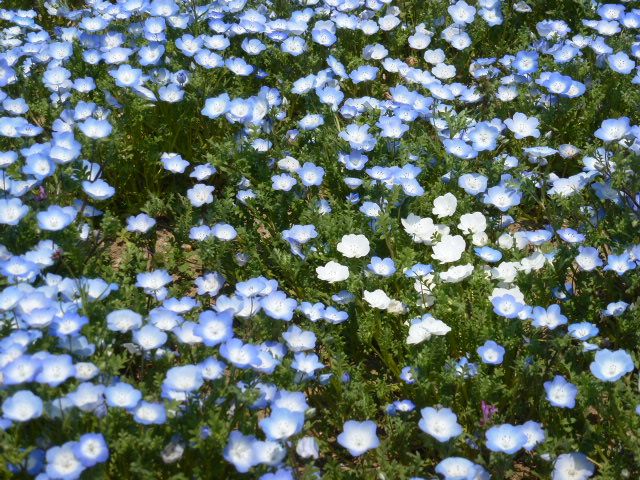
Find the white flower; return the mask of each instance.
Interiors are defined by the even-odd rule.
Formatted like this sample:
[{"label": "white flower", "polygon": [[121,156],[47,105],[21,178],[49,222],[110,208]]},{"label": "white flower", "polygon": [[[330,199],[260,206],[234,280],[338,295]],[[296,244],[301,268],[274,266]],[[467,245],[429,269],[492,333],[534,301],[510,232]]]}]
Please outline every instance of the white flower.
[{"label": "white flower", "polygon": [[410,328],[409,329],[409,334],[406,341],[407,344],[417,344],[429,339],[433,336],[442,336],[451,331],[451,328],[443,322],[434,318],[431,314],[426,314],[421,317],[412,319]]},{"label": "white flower", "polygon": [[481,247],[487,245],[489,242],[489,238],[486,232],[477,232],[472,235],[472,244],[475,246]]},{"label": "white flower", "polygon": [[473,234],[483,232],[487,229],[487,222],[485,216],[480,212],[474,212],[461,215],[460,220],[458,227],[464,234]]},{"label": "white flower", "polygon": [[460,259],[463,253],[466,248],[466,244],[462,236],[458,235],[454,236],[449,235],[445,235],[440,239],[442,240],[433,246],[433,250],[432,257],[442,263],[447,263],[454,262]]},{"label": "white flower", "polygon": [[452,215],[455,213],[457,205],[457,198],[450,192],[442,196],[437,197],[433,202],[434,207],[431,212],[439,218],[447,217]]},{"label": "white flower", "polygon": [[333,283],[345,280],[349,277],[349,272],[348,267],[338,263],[334,261],[329,261],[325,266],[321,266],[316,268],[318,279]]},{"label": "white flower", "polygon": [[491,269],[491,274],[493,279],[499,280],[503,282],[510,283],[514,282],[517,276],[520,266],[520,262],[501,262],[498,266]]},{"label": "white flower", "polygon": [[391,305],[391,300],[384,291],[378,289],[374,291],[369,291],[365,290],[363,296],[364,300],[371,306],[382,310],[386,309]]},{"label": "white flower", "polygon": [[524,272],[528,274],[532,271],[535,271],[543,268],[547,260],[547,258],[540,252],[535,252],[528,257],[523,258],[520,262],[520,269]]},{"label": "white flower", "polygon": [[504,233],[499,237],[497,242],[500,247],[504,249],[509,249],[513,248],[514,244],[514,239],[512,235],[508,233]]},{"label": "white flower", "polygon": [[401,302],[397,300],[391,299],[389,305],[386,309],[387,313],[394,314],[401,314],[406,313],[407,309],[405,305]]},{"label": "white flower", "polygon": [[469,277],[473,272],[474,268],[472,264],[467,264],[463,265],[455,266],[450,268],[446,271],[440,273],[440,278],[443,282],[448,283],[456,283],[461,281]]},{"label": "white flower", "polygon": [[360,258],[366,256],[370,250],[369,240],[363,235],[359,234],[349,234],[343,236],[341,240],[337,245],[337,250],[348,258]]},{"label": "white flower", "polygon": [[519,287],[516,286],[508,289],[504,288],[494,288],[489,298],[489,301],[493,300],[494,298],[502,296],[507,294],[512,296],[516,301],[522,304],[526,304],[525,297],[524,299],[524,294],[520,291]]},{"label": "white flower", "polygon": [[559,455],[554,463],[554,469],[552,473],[552,480],[586,480],[593,475],[595,468],[592,462],[582,453],[568,453]]},{"label": "white flower", "polygon": [[290,156],[287,156],[277,162],[279,168],[290,173],[296,172],[301,166],[298,160]]},{"label": "white flower", "polygon": [[432,244],[432,239],[438,230],[436,226],[431,218],[421,218],[414,214],[410,214],[406,219],[402,219],[401,222],[405,230],[412,238],[417,243],[424,243],[430,245]]}]

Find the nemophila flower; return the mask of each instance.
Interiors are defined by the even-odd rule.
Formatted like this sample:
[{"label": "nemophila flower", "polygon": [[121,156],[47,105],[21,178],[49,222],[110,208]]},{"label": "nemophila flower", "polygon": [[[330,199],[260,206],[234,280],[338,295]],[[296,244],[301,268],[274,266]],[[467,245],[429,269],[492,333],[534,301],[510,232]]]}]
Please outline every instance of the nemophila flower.
[{"label": "nemophila flower", "polygon": [[135,87],[140,85],[142,81],[142,70],[140,69],[134,68],[130,65],[126,64],[121,64],[117,69],[111,70],[110,69],[109,73],[115,80],[116,85],[120,87]]},{"label": "nemophila flower", "polygon": [[632,357],[624,350],[618,350],[612,351],[608,349],[604,349],[596,352],[594,361],[590,365],[590,370],[594,376],[600,380],[607,382],[614,382],[618,380],[635,369]]},{"label": "nemophila flower", "polygon": [[419,422],[419,429],[433,437],[440,442],[446,442],[455,437],[459,436],[463,431],[462,427],[457,421],[457,416],[450,408],[441,408],[437,409],[430,407],[426,407],[420,411],[422,417]]},{"label": "nemophila flower", "polygon": [[599,329],[596,325],[589,322],[579,322],[581,323],[570,324],[568,327],[568,332],[570,336],[578,340],[585,341],[598,335]]},{"label": "nemophila flower", "polygon": [[6,398],[2,404],[2,413],[5,418],[15,422],[25,422],[41,416],[43,411],[43,402],[38,396],[27,390],[21,390]]},{"label": "nemophila flower", "polygon": [[147,292],[153,293],[161,291],[169,283],[173,280],[170,274],[165,270],[160,270],[162,269],[149,272],[144,272],[137,274],[135,286],[142,288]]},{"label": "nemophila flower", "polygon": [[307,187],[312,186],[318,186],[322,184],[323,179],[325,171],[322,167],[317,166],[314,164],[309,162],[305,162],[303,166],[296,172],[300,178],[303,185]]},{"label": "nemophila flower", "polygon": [[584,271],[591,271],[603,265],[603,262],[599,256],[599,253],[597,249],[593,247],[578,247],[579,253],[575,258],[575,260],[579,268]]},{"label": "nemophila flower", "polygon": [[218,223],[211,228],[211,235],[219,240],[225,241],[229,241],[234,240],[237,236],[237,232],[235,228],[231,225],[224,223]]},{"label": "nemophila flower", "polygon": [[305,41],[302,37],[294,36],[290,36],[282,42],[281,47],[282,51],[296,57],[304,53],[307,49],[307,45]]},{"label": "nemophila flower", "polygon": [[465,356],[456,361],[453,366],[456,375],[463,378],[470,378],[475,377],[478,373],[478,368],[476,364],[469,361],[467,357]]},{"label": "nemophila flower", "polygon": [[477,151],[473,147],[469,145],[461,139],[446,139],[442,141],[447,153],[461,159],[467,160],[472,159],[477,157]]},{"label": "nemophila flower", "polygon": [[296,444],[296,454],[304,459],[311,458],[315,459],[319,458],[319,447],[317,441],[314,437],[308,436],[299,439]]},{"label": "nemophila flower", "polygon": [[578,390],[576,386],[570,383],[562,376],[556,375],[552,381],[548,381],[544,383],[547,399],[553,407],[570,408],[574,408],[575,404],[575,400]]},{"label": "nemophila flower", "polygon": [[86,181],[82,181],[82,187],[85,192],[91,199],[96,200],[105,200],[111,198],[115,193],[115,188],[110,185],[102,179],[98,179],[92,182]]},{"label": "nemophila flower", "polygon": [[282,335],[286,342],[290,351],[297,352],[315,349],[316,341],[316,335],[311,331],[306,331],[297,326],[293,325],[285,332]]},{"label": "nemophila flower", "polygon": [[609,303],[602,313],[604,316],[608,316],[617,317],[621,315],[626,311],[629,306],[627,302],[622,301],[613,302]]},{"label": "nemophila flower", "polygon": [[246,473],[253,467],[257,465],[256,438],[248,435],[246,436],[236,430],[231,432],[228,442],[224,450],[224,457],[229,463],[233,464],[237,471],[241,473]]},{"label": "nemophila flower", "polygon": [[56,446],[48,449],[46,453],[46,463],[45,472],[48,477],[52,479],[71,480],[78,479],[85,469],[85,467],[75,453],[77,446],[77,442],[68,442],[60,446]]},{"label": "nemophila flower", "polygon": [[435,472],[443,476],[445,480],[463,480],[484,478],[484,469],[480,466],[475,464],[469,460],[462,457],[447,457],[436,465]]},{"label": "nemophila flower", "polygon": [[285,408],[276,408],[271,409],[271,415],[259,421],[260,427],[265,434],[268,440],[281,441],[285,440],[301,431],[304,424],[304,413],[291,411]]},{"label": "nemophila flower", "polygon": [[493,311],[499,316],[510,319],[517,318],[519,313],[525,308],[525,305],[517,300],[510,294],[507,293],[502,295],[493,297],[491,300],[493,307]]},{"label": "nemophila flower", "polygon": [[188,161],[184,160],[180,154],[174,153],[166,153],[166,152],[161,155],[161,161],[165,170],[174,173],[184,173],[185,169],[191,164]]},{"label": "nemophila flower", "polygon": [[81,436],[77,442],[76,441],[73,447],[73,451],[77,459],[86,467],[92,467],[97,464],[105,462],[109,457],[109,450],[106,442],[102,434],[98,433],[88,433]]},{"label": "nemophila flower", "polygon": [[367,267],[369,271],[370,271],[377,275],[384,277],[388,277],[392,275],[396,272],[396,267],[393,259],[389,258],[382,258],[374,256]]},{"label": "nemophila flower", "polygon": [[466,243],[463,237],[459,235],[451,236],[453,235],[445,235],[441,237],[440,241],[434,244],[433,247],[432,257],[442,263],[449,263],[457,261],[460,259],[466,248]]},{"label": "nemophila flower", "polygon": [[291,367],[298,372],[302,373],[306,377],[311,378],[315,375],[315,371],[326,367],[319,361],[319,357],[315,354],[308,354],[301,352],[297,352],[294,356],[294,360],[291,365]]},{"label": "nemophila flower", "polygon": [[552,480],[586,480],[594,474],[595,467],[591,461],[584,454],[577,452],[558,455],[554,463],[554,468],[551,476]]},{"label": "nemophila flower", "polygon": [[483,192],[487,189],[487,177],[478,173],[466,173],[458,178],[458,186],[470,195],[476,195]]},{"label": "nemophila flower", "polygon": [[569,228],[562,229],[556,230],[556,234],[564,241],[568,243],[580,243],[584,241],[586,237],[585,235],[580,233],[573,229]]},{"label": "nemophila flower", "polygon": [[200,207],[206,204],[209,204],[213,202],[213,192],[216,187],[203,184],[197,184],[191,188],[187,190],[187,196],[191,204],[195,207]]},{"label": "nemophila flower", "polygon": [[14,226],[16,225],[26,216],[29,211],[29,207],[23,204],[19,198],[2,198],[0,201],[0,224]]},{"label": "nemophila flower", "polygon": [[1,370],[4,382],[7,385],[17,385],[33,381],[36,375],[39,371],[41,362],[36,357],[28,355],[23,355],[6,364]]},{"label": "nemophila flower", "polygon": [[623,74],[629,74],[635,67],[635,62],[624,52],[618,52],[618,53],[607,56],[607,62],[610,68],[615,72]]},{"label": "nemophila flower", "polygon": [[402,123],[401,119],[397,117],[381,116],[379,120],[376,124],[381,130],[380,135],[381,137],[386,138],[399,139],[409,130],[409,126],[403,123]]},{"label": "nemophila flower", "polygon": [[391,305],[391,300],[383,290],[379,289],[373,291],[364,290],[363,294],[363,298],[371,307],[383,310],[385,310]]},{"label": "nemophila flower", "polygon": [[133,232],[141,233],[145,233],[155,226],[156,222],[155,219],[144,213],[140,213],[139,215],[133,216],[128,217],[127,222],[127,230]]},{"label": "nemophila flower", "polygon": [[525,446],[528,440],[526,436],[522,431],[521,427],[508,424],[502,424],[490,428],[485,434],[486,442],[486,447],[490,450],[496,452],[502,452],[508,454],[513,454]]},{"label": "nemophila flower", "polygon": [[40,370],[35,379],[35,381],[49,385],[51,387],[57,387],[71,377],[75,376],[76,372],[71,356],[67,355],[54,355],[48,354],[43,357],[40,363]]},{"label": "nemophila flower", "polygon": [[133,332],[133,339],[134,343],[140,346],[144,350],[151,350],[156,349],[162,346],[166,343],[168,337],[166,333],[160,329],[152,325],[146,325],[141,328]]},{"label": "nemophila flower", "polygon": [[337,310],[336,308],[329,306],[322,312],[322,319],[323,319],[332,324],[338,324],[342,323],[348,319],[349,317],[348,313],[343,311]]},{"label": "nemophila flower", "polygon": [[376,144],[376,140],[374,136],[368,132],[369,128],[369,125],[364,125],[350,124],[347,128],[339,133],[339,137],[348,142],[350,146],[353,150],[360,150],[366,152],[372,151]]},{"label": "nemophila flower", "polygon": [[297,180],[289,174],[281,174],[279,175],[275,175],[271,177],[272,183],[272,189],[276,191],[290,191],[293,186],[297,184]]},{"label": "nemophila flower", "polygon": [[502,363],[504,358],[505,350],[502,346],[491,340],[487,340],[481,347],[478,347],[477,352],[481,359],[483,363],[493,365],[498,365]]},{"label": "nemophila flower", "polygon": [[142,316],[134,311],[127,309],[120,310],[111,311],[106,317],[107,323],[107,328],[112,331],[124,333],[131,330],[139,328],[142,326]]},{"label": "nemophila flower", "polygon": [[534,307],[531,314],[532,321],[532,325],[536,327],[545,327],[552,330],[561,325],[566,324],[568,320],[566,316],[562,315],[560,305],[554,304],[545,309],[544,307]]},{"label": "nemophila flower", "polygon": [[163,398],[180,399],[184,399],[187,394],[195,392],[203,385],[204,381],[200,368],[195,365],[184,365],[170,368],[167,372],[162,384]]},{"label": "nemophila flower", "polygon": [[231,310],[227,310],[223,312],[217,313],[210,310],[200,313],[198,325],[194,329],[195,334],[202,338],[203,343],[208,347],[212,347],[227,341],[233,337],[233,315]]},{"label": "nemophila flower", "polygon": [[537,127],[539,126],[539,120],[535,117],[527,117],[524,113],[516,112],[511,119],[509,118],[503,121],[509,130],[513,132],[516,139],[522,139],[528,137],[540,138],[540,132]]},{"label": "nemophila flower", "polygon": [[449,192],[444,195],[434,198],[433,205],[432,213],[439,218],[449,217],[455,213],[457,205],[457,198],[453,194]]},{"label": "nemophila flower", "polygon": [[89,382],[85,382],[80,384],[76,390],[68,394],[66,398],[70,401],[72,405],[86,412],[92,412],[97,410],[104,406],[104,397],[105,385],[95,385]]},{"label": "nemophila flower", "polygon": [[209,118],[214,119],[219,117],[227,113],[231,102],[230,96],[226,92],[216,97],[206,99],[205,105],[201,111],[201,113]]},{"label": "nemophila flower", "polygon": [[78,124],[81,131],[84,135],[92,139],[99,139],[104,138],[110,135],[113,128],[108,120],[100,119],[89,118],[83,122]]},{"label": "nemophila flower", "polygon": [[297,301],[288,297],[283,291],[273,291],[260,300],[260,304],[264,312],[270,317],[277,320],[291,321],[294,312],[297,307]]},{"label": "nemophila flower", "polygon": [[430,339],[433,336],[444,336],[452,329],[443,322],[435,318],[430,314],[425,314],[421,317],[412,319],[408,336],[406,340],[406,344],[417,344]]},{"label": "nemophila flower", "polygon": [[344,256],[348,258],[360,258],[368,255],[370,249],[370,245],[367,237],[361,234],[348,234],[343,236],[341,240],[336,247],[339,252]]},{"label": "nemophila flower", "polygon": [[118,382],[113,385],[105,388],[104,393],[105,399],[108,406],[128,409],[132,409],[138,404],[142,397],[142,393],[131,385],[124,382]]},{"label": "nemophila flower", "polygon": [[474,248],[474,251],[479,258],[488,263],[492,263],[499,262],[502,258],[502,253],[497,250],[487,246],[479,247]]},{"label": "nemophila flower", "polygon": [[527,443],[522,447],[527,451],[531,451],[539,444],[545,441],[546,435],[540,423],[533,421],[528,421],[523,424],[520,427],[521,430],[527,438]]},{"label": "nemophila flower", "polygon": [[163,403],[154,403],[143,401],[142,400],[133,411],[133,420],[142,425],[163,424],[166,420],[166,410]]},{"label": "nemophila flower", "polygon": [[604,266],[603,270],[609,271],[613,271],[619,275],[622,275],[628,271],[636,268],[636,264],[632,261],[631,256],[628,252],[624,252],[620,255],[616,255],[610,254],[607,258],[607,265]]},{"label": "nemophila flower", "polygon": [[47,210],[40,212],[36,215],[38,221],[38,225],[42,230],[51,231],[59,231],[64,229],[74,221],[77,215],[77,211],[73,206],[61,207],[56,205],[52,205]]},{"label": "nemophila flower", "polygon": [[377,426],[374,422],[369,420],[362,422],[351,420],[344,423],[343,432],[338,435],[337,440],[340,445],[348,450],[351,455],[355,457],[363,454],[369,450],[376,448],[381,444],[376,434]]},{"label": "nemophila flower", "polygon": [[235,338],[231,338],[222,344],[219,349],[220,355],[234,365],[235,367],[243,369],[249,368],[258,358],[258,349],[253,345],[249,343],[245,344],[242,340]]},{"label": "nemophila flower", "polygon": [[461,281],[471,276],[474,270],[474,266],[471,264],[466,264],[464,265],[459,265],[451,267],[447,270],[439,274],[440,279],[445,283],[456,283]]},{"label": "nemophila flower", "polygon": [[602,122],[600,128],[595,131],[594,136],[599,139],[605,142],[611,142],[619,140],[626,136],[630,130],[630,121],[628,117],[622,117],[615,119],[607,119]]},{"label": "nemophila flower", "polygon": [[225,363],[216,359],[212,357],[209,357],[198,365],[202,376],[204,380],[212,381],[223,377],[225,372],[226,367]]},{"label": "nemophila flower", "polygon": [[522,192],[511,188],[500,185],[498,185],[488,189],[483,198],[483,203],[493,205],[501,211],[504,212],[508,211],[513,206],[519,205],[522,197]]}]

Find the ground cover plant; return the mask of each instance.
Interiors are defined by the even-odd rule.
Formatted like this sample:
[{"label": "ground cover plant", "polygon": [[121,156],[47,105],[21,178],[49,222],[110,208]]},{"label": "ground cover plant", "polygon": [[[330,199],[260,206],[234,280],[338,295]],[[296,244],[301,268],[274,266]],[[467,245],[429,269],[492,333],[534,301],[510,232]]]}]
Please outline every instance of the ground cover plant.
[{"label": "ground cover plant", "polygon": [[632,479],[640,477],[640,380],[637,373],[640,308],[640,7],[639,2],[455,0],[89,0],[1,1],[0,7],[0,478],[317,479]]}]

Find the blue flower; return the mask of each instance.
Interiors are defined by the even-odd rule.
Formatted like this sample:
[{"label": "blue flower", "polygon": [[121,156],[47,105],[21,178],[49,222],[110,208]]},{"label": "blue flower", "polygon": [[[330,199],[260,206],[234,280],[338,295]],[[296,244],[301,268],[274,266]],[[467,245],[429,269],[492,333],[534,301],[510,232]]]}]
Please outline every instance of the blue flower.
[{"label": "blue flower", "polygon": [[635,369],[632,357],[624,350],[620,350],[612,351],[608,349],[604,349],[596,352],[594,361],[590,365],[590,370],[595,377],[602,381],[609,382],[614,382],[618,380]]},{"label": "blue flower", "polygon": [[630,119],[627,117],[621,117],[616,119],[607,119],[602,122],[600,127],[594,134],[595,137],[606,142],[610,142],[620,140],[628,134],[630,130]]},{"label": "blue flower", "polygon": [[294,435],[300,433],[304,424],[304,412],[296,412],[283,408],[272,408],[270,416],[259,421],[260,427],[265,434],[267,439],[275,441],[283,441]]},{"label": "blue flower", "polygon": [[75,454],[77,446],[77,442],[68,442],[60,446],[53,447],[46,451],[46,464],[45,473],[49,478],[63,480],[77,480],[85,469],[85,467]]},{"label": "blue flower", "polygon": [[532,325],[539,328],[544,327],[549,328],[551,331],[559,326],[566,324],[568,320],[566,316],[562,315],[560,305],[554,304],[545,309],[544,307],[534,307],[531,314],[531,318],[533,319]]},{"label": "blue flower", "polygon": [[518,317],[518,314],[524,309],[525,305],[517,301],[511,294],[505,294],[500,296],[494,297],[491,301],[493,305],[493,311],[498,315],[510,319]]},{"label": "blue flower", "polygon": [[376,434],[377,426],[374,422],[369,420],[361,422],[350,420],[344,423],[343,432],[338,435],[337,440],[340,445],[348,450],[351,455],[355,457],[363,454],[369,450],[376,448],[381,444]]},{"label": "blue flower", "polygon": [[128,409],[132,409],[137,406],[142,397],[142,393],[131,385],[123,382],[118,382],[115,384],[104,389],[104,393],[107,405],[112,407],[116,407]]},{"label": "blue flower", "polygon": [[43,402],[38,396],[27,390],[20,390],[5,399],[2,405],[2,413],[5,418],[15,422],[25,422],[41,416],[43,412]]},{"label": "blue flower", "polygon": [[81,436],[77,442],[73,446],[73,451],[75,455],[85,467],[91,467],[99,463],[105,462],[109,457],[109,450],[105,440],[101,433],[88,433]]},{"label": "blue flower", "polygon": [[576,386],[570,383],[562,376],[556,375],[552,381],[548,381],[544,383],[547,399],[553,407],[570,408],[574,408],[575,404],[575,400],[578,390]]},{"label": "blue flower", "polygon": [[526,445],[528,441],[520,426],[516,426],[509,424],[502,424],[491,427],[485,434],[486,440],[486,447],[490,450],[496,452],[502,452],[510,455],[515,453]]},{"label": "blue flower", "polygon": [[494,365],[498,365],[502,363],[505,352],[505,350],[502,346],[491,340],[487,340],[482,347],[478,347],[477,352],[483,362],[487,364]]},{"label": "blue flower", "polygon": [[224,457],[229,463],[233,464],[237,471],[241,473],[245,473],[258,463],[256,447],[257,440],[254,436],[244,435],[240,432],[236,430],[231,432],[228,442],[224,450]]},{"label": "blue flower", "polygon": [[463,431],[462,427],[457,421],[457,416],[450,408],[441,408],[437,409],[430,407],[426,407],[421,410],[421,418],[419,422],[419,428],[424,432],[430,435],[440,442],[446,442],[455,437],[459,436]]}]

